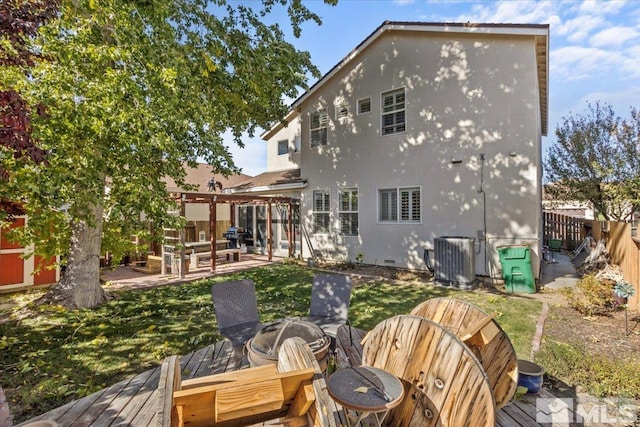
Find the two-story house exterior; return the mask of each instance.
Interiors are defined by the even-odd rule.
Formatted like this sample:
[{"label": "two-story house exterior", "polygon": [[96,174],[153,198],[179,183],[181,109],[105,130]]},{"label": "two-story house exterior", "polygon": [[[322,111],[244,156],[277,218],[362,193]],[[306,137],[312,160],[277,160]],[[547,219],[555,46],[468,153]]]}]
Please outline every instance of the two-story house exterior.
[{"label": "two-story house exterior", "polygon": [[445,236],[467,237],[473,240],[475,275],[495,276],[500,268],[497,247],[510,244],[530,244],[534,277],[539,277],[542,236],[542,166],[541,138],[547,131],[549,25],[464,24],[385,22],[294,103],[284,125],[279,122],[263,134],[268,146],[268,174],[297,174],[297,185],[285,190],[300,197],[300,220],[311,244],[302,244],[304,258],[318,250],[325,258],[351,260],[363,253],[365,263],[425,269],[424,249],[433,247],[434,238]]}]

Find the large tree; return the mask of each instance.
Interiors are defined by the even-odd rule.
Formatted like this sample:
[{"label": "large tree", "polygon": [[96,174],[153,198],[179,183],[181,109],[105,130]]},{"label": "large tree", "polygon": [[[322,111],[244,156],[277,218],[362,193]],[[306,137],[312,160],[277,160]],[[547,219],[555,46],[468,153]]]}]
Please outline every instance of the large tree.
[{"label": "large tree", "polygon": [[632,108],[630,118],[624,119],[616,115],[609,104],[589,104],[586,113],[565,117],[556,129],[556,141],[549,147],[547,159],[544,165],[545,171],[546,190],[553,199],[561,201],[578,201],[591,203],[597,213],[607,220],[624,221],[629,220],[631,215],[640,205],[640,135],[640,113]]},{"label": "large tree", "polygon": [[[8,171],[3,165],[8,162],[24,161],[43,162],[46,152],[39,147],[31,136],[31,110],[43,113],[43,107],[39,105],[32,108],[24,100],[18,91],[10,85],[8,76],[13,73],[26,74],[41,57],[40,53],[29,42],[37,34],[38,28],[54,17],[57,10],[57,0],[6,0],[0,3],[0,168],[0,183],[8,178]],[[3,214],[13,214],[21,212],[21,208],[16,202],[0,198],[0,220]]]},{"label": "large tree", "polygon": [[132,234],[148,229],[145,222],[152,221],[158,230],[176,220],[168,213],[170,201],[162,178],[171,177],[184,187],[185,163],[193,165],[198,158],[204,158],[216,173],[230,174],[238,170],[220,135],[230,130],[239,145],[241,133],[268,126],[286,114],[285,97],[295,97],[310,73],[317,74],[308,53],[299,51],[286,40],[281,27],[263,22],[274,7],[285,7],[296,35],[306,20],[321,21],[298,0],[265,0],[253,3],[195,0],[63,0],[58,19],[41,28],[38,49],[49,59],[35,67],[28,79],[16,79],[15,83],[31,102],[47,104],[47,119],[34,121],[34,132],[48,152],[48,165],[28,165],[14,169],[5,192],[25,197],[29,220],[23,239],[33,241],[43,254],[66,253],[66,272],[61,282],[50,291],[48,298],[70,307],[94,307],[107,298],[99,283],[99,256],[106,251],[123,254]]}]

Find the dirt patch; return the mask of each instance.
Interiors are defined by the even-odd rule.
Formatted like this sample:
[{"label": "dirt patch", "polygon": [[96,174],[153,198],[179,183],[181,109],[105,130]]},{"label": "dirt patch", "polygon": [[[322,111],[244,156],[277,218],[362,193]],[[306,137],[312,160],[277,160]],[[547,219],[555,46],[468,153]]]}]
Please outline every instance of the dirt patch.
[{"label": "dirt patch", "polygon": [[433,275],[427,271],[419,271],[402,269],[383,266],[379,266],[364,264],[359,264],[347,262],[338,264],[332,263],[321,263],[316,266],[320,268],[352,275],[352,279],[355,285],[373,278],[378,278],[388,280],[397,280],[409,282],[419,282],[426,283],[433,282]]},{"label": "dirt patch", "polygon": [[613,358],[632,360],[637,359],[640,352],[640,314],[636,312],[628,312],[629,336],[625,335],[625,316],[624,311],[618,311],[609,316],[584,316],[570,307],[553,306],[545,326],[545,335],[556,341],[582,346],[587,352],[596,355],[607,355]]}]

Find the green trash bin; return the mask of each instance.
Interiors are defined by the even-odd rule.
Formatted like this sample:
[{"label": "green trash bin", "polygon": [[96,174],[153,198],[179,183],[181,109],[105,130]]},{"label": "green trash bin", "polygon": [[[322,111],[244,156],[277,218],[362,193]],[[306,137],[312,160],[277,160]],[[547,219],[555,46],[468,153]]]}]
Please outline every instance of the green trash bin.
[{"label": "green trash bin", "polygon": [[508,246],[500,246],[497,248],[502,269],[502,273],[505,284],[506,291],[514,293],[536,293],[536,287],[532,271],[531,262],[530,247],[521,245],[512,245]]},{"label": "green trash bin", "polygon": [[562,239],[555,239],[552,238],[548,239],[548,245],[551,251],[560,251],[562,246]]}]

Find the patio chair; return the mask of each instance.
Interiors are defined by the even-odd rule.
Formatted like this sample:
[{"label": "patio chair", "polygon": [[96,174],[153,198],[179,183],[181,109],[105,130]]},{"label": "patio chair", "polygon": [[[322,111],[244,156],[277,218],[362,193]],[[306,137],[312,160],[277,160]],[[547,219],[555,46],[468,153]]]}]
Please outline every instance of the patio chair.
[{"label": "patio chair", "polygon": [[316,274],[313,280],[311,300],[309,315],[305,320],[311,321],[321,327],[330,338],[334,343],[338,328],[348,322],[348,313],[352,284],[350,276],[335,274],[336,275]]},{"label": "patio chair", "polygon": [[219,330],[221,334],[232,342],[236,362],[242,357],[244,345],[261,329],[257,305],[257,301],[254,282],[249,279],[238,280],[212,284],[211,293]]}]

